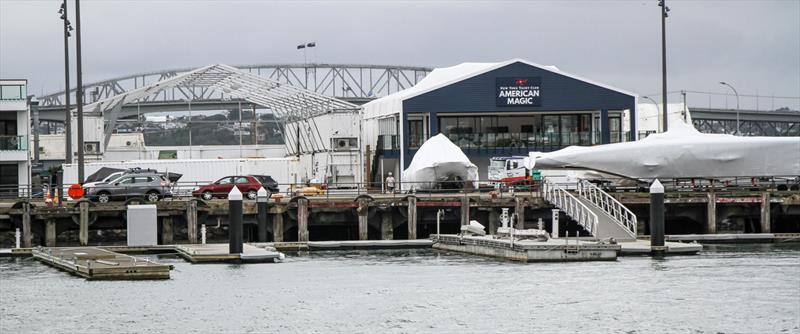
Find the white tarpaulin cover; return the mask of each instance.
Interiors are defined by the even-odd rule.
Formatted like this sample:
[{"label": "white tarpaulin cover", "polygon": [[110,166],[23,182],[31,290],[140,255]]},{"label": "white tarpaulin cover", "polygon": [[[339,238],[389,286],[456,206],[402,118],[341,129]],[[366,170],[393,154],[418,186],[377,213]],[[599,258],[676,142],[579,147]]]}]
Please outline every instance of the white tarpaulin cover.
[{"label": "white tarpaulin cover", "polygon": [[673,117],[669,124],[669,129],[666,133],[653,134],[639,141],[586,147],[572,146],[558,151],[546,153],[531,152],[536,169],[580,168],[593,170],[631,178],[647,180],[657,178],[708,178],[731,177],[786,176],[800,176],[800,137],[744,137],[722,134],[703,134],[681,120]]},{"label": "white tarpaulin cover", "polygon": [[428,190],[443,186],[447,188],[447,184],[439,184],[439,182],[459,180],[464,181],[471,181],[473,187],[477,189],[478,169],[467,157],[457,145],[453,144],[444,134],[438,134],[424,142],[415,155],[409,166],[402,174],[403,190],[409,190],[413,188],[419,190]]}]

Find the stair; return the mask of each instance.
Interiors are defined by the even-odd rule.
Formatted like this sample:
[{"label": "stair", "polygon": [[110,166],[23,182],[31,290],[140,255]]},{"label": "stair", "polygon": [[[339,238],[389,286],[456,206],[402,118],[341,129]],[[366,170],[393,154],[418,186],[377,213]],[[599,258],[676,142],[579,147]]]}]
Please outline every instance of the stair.
[{"label": "stair", "polygon": [[607,193],[589,181],[581,180],[577,186],[577,198],[583,203],[589,207],[591,211],[598,215],[599,235],[595,235],[599,238],[605,238],[612,237],[618,240],[636,240],[638,223],[637,218],[630,210],[612,196]]},{"label": "stair", "polygon": [[577,200],[584,204],[586,207],[598,217],[596,230],[594,232],[594,236],[599,239],[613,238],[620,241],[636,240],[635,235],[628,229],[619,223],[602,209],[587,199],[576,195]]}]

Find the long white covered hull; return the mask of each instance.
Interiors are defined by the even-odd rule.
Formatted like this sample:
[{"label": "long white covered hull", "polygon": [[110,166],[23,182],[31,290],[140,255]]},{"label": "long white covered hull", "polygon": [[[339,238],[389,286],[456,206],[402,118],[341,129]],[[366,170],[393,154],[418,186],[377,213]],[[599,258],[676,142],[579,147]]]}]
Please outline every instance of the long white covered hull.
[{"label": "long white covered hull", "polygon": [[587,169],[637,179],[648,180],[658,178],[713,178],[736,177],[785,176],[800,176],[800,137],[741,137],[730,135],[700,133],[685,123],[671,122],[669,132],[652,135],[639,141],[586,147],[573,146],[555,152],[531,154],[531,158],[535,158],[535,167],[539,169],[558,169],[562,168]]}]

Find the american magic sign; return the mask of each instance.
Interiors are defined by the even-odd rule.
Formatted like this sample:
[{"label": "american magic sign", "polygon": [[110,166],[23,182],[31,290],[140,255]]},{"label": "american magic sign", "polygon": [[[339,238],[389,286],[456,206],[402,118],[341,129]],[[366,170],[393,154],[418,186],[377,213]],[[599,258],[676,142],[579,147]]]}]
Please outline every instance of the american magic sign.
[{"label": "american magic sign", "polygon": [[506,78],[496,78],[496,106],[541,106],[541,98],[540,93],[541,77],[508,77]]}]

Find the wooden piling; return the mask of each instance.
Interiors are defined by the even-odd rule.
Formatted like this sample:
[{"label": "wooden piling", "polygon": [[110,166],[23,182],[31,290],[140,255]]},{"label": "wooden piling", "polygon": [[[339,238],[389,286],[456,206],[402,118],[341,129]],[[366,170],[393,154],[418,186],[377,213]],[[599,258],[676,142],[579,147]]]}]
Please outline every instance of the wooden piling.
[{"label": "wooden piling", "polygon": [[162,218],[162,244],[166,245],[173,244],[173,222],[172,217],[168,216]]},{"label": "wooden piling", "polygon": [[461,200],[461,207],[460,211],[461,217],[461,224],[462,226],[467,225],[469,225],[469,198],[465,195]]},{"label": "wooden piling", "polygon": [[297,202],[298,207],[297,208],[298,232],[298,242],[305,242],[309,241],[308,222],[308,200],[304,198],[300,198]]},{"label": "wooden piling", "polygon": [[520,229],[524,229],[525,227],[525,208],[524,203],[521,199],[520,197],[515,197],[515,203],[516,223],[516,227],[514,228]]},{"label": "wooden piling", "polygon": [[45,246],[50,247],[55,247],[57,242],[57,231],[56,227],[57,227],[55,219],[47,219],[45,223]]},{"label": "wooden piling", "polygon": [[760,218],[761,226],[761,233],[771,233],[771,218],[770,197],[771,197],[769,192],[762,192],[761,197],[761,220]]},{"label": "wooden piling", "polygon": [[193,200],[187,203],[186,211],[187,231],[188,236],[188,240],[190,244],[197,244],[197,202]]},{"label": "wooden piling", "polygon": [[417,238],[417,198],[413,196],[409,196],[408,199],[408,239],[412,240]]},{"label": "wooden piling", "polygon": [[358,201],[358,206],[357,210],[358,216],[358,230],[359,240],[368,240],[368,211],[369,211],[367,199],[361,197]]},{"label": "wooden piling", "polygon": [[79,201],[79,244],[82,246],[88,246],[89,235],[88,231],[89,227],[89,201]]},{"label": "wooden piling", "polygon": [[706,227],[707,227],[706,234],[716,234],[716,195],[713,191],[707,193],[708,200],[707,207],[707,220]]},{"label": "wooden piling", "polygon": [[23,212],[22,219],[22,247],[26,248],[30,248],[32,245],[32,233],[31,220],[30,203],[24,202],[22,205]]},{"label": "wooden piling", "polygon": [[500,218],[500,213],[497,209],[493,208],[489,208],[489,221],[488,234],[492,235],[496,234],[497,228],[498,223]]},{"label": "wooden piling", "polygon": [[284,226],[283,211],[274,214],[272,221],[273,225],[273,242],[284,242]]},{"label": "wooden piling", "polygon": [[382,240],[393,240],[393,230],[392,211],[388,209],[381,213],[381,230]]}]

